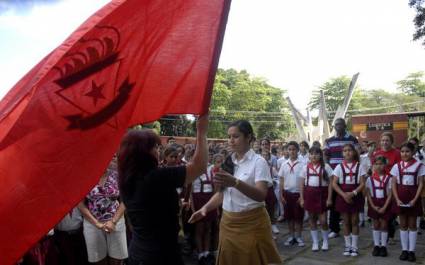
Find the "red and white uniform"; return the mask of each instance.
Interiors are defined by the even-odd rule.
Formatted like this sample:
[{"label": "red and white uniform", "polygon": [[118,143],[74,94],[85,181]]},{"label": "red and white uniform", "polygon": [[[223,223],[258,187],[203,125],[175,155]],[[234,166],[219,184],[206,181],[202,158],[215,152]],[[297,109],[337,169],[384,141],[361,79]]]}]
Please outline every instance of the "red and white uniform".
[{"label": "red and white uniform", "polygon": [[321,214],[327,210],[326,203],[328,197],[328,193],[329,181],[324,180],[324,172],[326,171],[329,180],[331,178],[333,171],[331,167],[327,164],[325,164],[324,168],[319,164],[315,165],[309,162],[303,169],[301,173],[300,178],[304,178],[304,209],[311,213]]},{"label": "red and white uniform", "polygon": [[[360,177],[367,174],[366,167],[362,166],[359,162],[347,163],[345,160],[344,162],[336,166],[333,172],[333,175],[338,178],[338,183],[342,191],[347,192],[351,192],[357,188],[360,184]],[[336,198],[335,208],[338,212],[343,213],[355,213],[363,211],[364,205],[364,197],[360,191],[357,196],[353,197],[353,203],[349,204],[338,194]]]},{"label": "red and white uniform", "polygon": [[[214,194],[213,177],[218,170],[214,170],[214,166],[210,166],[207,170],[207,174],[203,174],[192,182],[192,197],[194,210],[197,211],[209,201]],[[206,221],[211,221],[216,219],[217,215],[216,211],[210,211],[207,215],[203,220]]]},{"label": "red and white uniform", "polygon": [[287,220],[293,220],[302,221],[304,217],[304,209],[299,205],[298,201],[300,197],[299,188],[302,181],[300,177],[303,169],[306,165],[299,160],[292,161],[290,158],[287,162],[283,163],[279,171],[279,177],[284,177],[284,186],[283,195],[287,203],[284,206],[284,215]]},{"label": "red and white uniform", "polygon": [[[374,172],[371,177],[366,180],[366,187],[368,190],[372,200],[373,204],[378,207],[383,207],[388,197],[391,192],[391,181],[392,177],[388,174],[379,175]],[[368,202],[368,216],[373,219],[379,219],[390,220],[392,215],[391,206],[392,205],[388,205],[385,213],[381,214],[374,210]]]},{"label": "red and white uniform", "polygon": [[[403,204],[408,204],[415,196],[417,192],[418,188],[418,183],[422,180],[425,175],[425,168],[423,164],[415,159],[413,159],[407,162],[401,161],[394,165],[391,170],[391,174],[394,180],[397,184],[397,193],[399,198]],[[396,202],[393,205],[393,209],[394,213],[399,214],[405,214],[411,216],[418,216],[422,215],[422,206],[420,197],[413,206],[409,207],[399,207]]]}]

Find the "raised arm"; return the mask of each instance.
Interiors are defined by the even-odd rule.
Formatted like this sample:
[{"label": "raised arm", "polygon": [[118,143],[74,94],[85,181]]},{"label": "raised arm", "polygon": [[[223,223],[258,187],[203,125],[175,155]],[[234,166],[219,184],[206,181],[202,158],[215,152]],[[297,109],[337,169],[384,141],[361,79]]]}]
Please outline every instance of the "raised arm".
[{"label": "raised arm", "polygon": [[185,184],[191,183],[198,177],[207,171],[208,157],[207,135],[208,129],[208,115],[206,114],[199,117],[197,121],[196,149],[192,160],[187,164],[186,169],[186,177]]}]

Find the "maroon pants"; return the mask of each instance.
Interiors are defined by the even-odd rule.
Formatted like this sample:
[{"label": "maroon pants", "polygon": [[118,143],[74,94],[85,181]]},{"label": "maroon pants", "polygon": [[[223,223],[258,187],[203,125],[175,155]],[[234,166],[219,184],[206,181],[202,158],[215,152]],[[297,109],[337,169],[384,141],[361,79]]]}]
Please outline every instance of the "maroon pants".
[{"label": "maroon pants", "polygon": [[304,216],[304,210],[300,205],[298,202],[300,195],[299,193],[294,193],[286,191],[284,191],[284,197],[286,201],[286,203],[284,206],[284,218],[287,220],[301,221],[302,223]]}]

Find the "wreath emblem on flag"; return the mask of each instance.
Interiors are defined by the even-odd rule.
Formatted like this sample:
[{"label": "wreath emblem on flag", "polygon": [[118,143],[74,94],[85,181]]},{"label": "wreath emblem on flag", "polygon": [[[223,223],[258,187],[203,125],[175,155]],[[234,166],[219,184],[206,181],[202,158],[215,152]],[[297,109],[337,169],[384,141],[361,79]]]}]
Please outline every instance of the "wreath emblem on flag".
[{"label": "wreath emblem on flag", "polygon": [[[77,129],[82,130],[86,130],[94,128],[102,124],[105,124],[113,128],[117,128],[118,124],[115,114],[123,107],[129,97],[134,84],[130,82],[129,75],[123,80],[118,80],[122,61],[118,48],[120,44],[120,36],[119,32],[116,28],[108,26],[97,26],[84,37],[80,39],[67,53],[54,68],[58,72],[60,77],[53,82],[61,88],[54,92],[63,100],[75,109],[72,113],[60,114],[69,122],[67,129],[72,130]],[[90,39],[90,35],[97,36]]]}]

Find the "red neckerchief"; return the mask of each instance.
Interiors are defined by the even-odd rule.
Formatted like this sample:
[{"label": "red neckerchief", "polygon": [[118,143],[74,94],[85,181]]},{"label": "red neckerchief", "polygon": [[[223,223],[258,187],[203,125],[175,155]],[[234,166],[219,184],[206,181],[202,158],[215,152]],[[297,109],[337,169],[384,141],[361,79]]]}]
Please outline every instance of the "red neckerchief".
[{"label": "red neckerchief", "polygon": [[[353,163],[355,162],[352,162],[352,166],[350,167],[348,167],[347,163],[344,159],[343,164],[343,166],[348,169],[349,169],[350,182],[351,180],[352,182],[354,171],[353,173],[353,168],[355,168],[358,163],[357,162]],[[344,170],[345,172],[345,169]]]},{"label": "red neckerchief", "polygon": [[294,173],[294,170],[295,166],[300,162],[297,161],[292,165],[291,166],[290,161],[287,162],[287,163],[290,168],[290,173]]},{"label": "red neckerchief", "polygon": [[382,175],[384,176],[382,180],[380,179],[380,175],[378,173],[374,172],[373,171],[372,178],[372,179],[377,181],[379,184],[379,188],[383,189],[384,187],[384,185],[389,176],[386,174]]},{"label": "red neckerchief", "polygon": [[399,172],[400,174],[405,172],[404,171],[415,163],[417,161],[414,159],[412,159],[408,161],[406,165],[405,166],[405,162],[404,161],[400,161],[400,166],[401,172]]},{"label": "red neckerchief", "polygon": [[[320,163],[316,165],[318,166],[316,167],[315,168],[313,163],[309,163],[308,166],[308,168],[312,170],[314,174],[315,174],[320,177],[322,170]],[[320,168],[319,172],[316,170]]]}]

